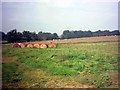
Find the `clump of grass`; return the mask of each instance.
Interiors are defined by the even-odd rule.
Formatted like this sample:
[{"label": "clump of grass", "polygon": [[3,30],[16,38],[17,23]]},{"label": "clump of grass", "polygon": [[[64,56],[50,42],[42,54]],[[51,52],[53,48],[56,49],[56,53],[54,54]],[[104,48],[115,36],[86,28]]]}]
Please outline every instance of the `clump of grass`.
[{"label": "clump of grass", "polygon": [[93,82],[98,88],[107,87],[111,85],[112,84],[111,79],[109,76],[104,76],[95,80],[98,80],[94,82]]},{"label": "clump of grass", "polygon": [[34,70],[37,69],[41,69],[46,70],[50,73],[54,75],[64,75],[62,76],[74,75],[78,74],[78,72],[72,69],[59,64],[57,64],[53,62],[43,61],[45,60],[39,61],[32,60],[26,59],[28,60],[20,60],[20,62],[25,64],[26,65],[30,68]]},{"label": "clump of grass", "polygon": [[17,67],[15,62],[10,62],[12,63],[3,63],[3,67],[2,65],[3,71],[3,80],[8,81],[6,82],[13,83],[18,82],[22,80],[22,73],[21,73],[17,71]]},{"label": "clump of grass", "polygon": [[79,57],[79,59],[85,60],[87,57],[85,54],[81,54],[77,57]]},{"label": "clump of grass", "polygon": [[61,65],[57,65],[55,66],[50,66],[50,70],[51,69],[53,75],[59,75],[68,76],[77,75],[79,73],[73,69],[71,69],[67,67]]},{"label": "clump of grass", "polygon": [[[86,75],[82,76],[80,77],[82,77],[79,82],[85,84],[89,83],[90,85],[94,85],[99,88],[103,88],[104,86],[104,88],[110,86],[112,84],[110,76],[105,74],[94,74],[86,73]],[[84,74],[85,74],[85,73],[84,72]],[[96,75],[97,75],[97,76],[96,77]]]}]

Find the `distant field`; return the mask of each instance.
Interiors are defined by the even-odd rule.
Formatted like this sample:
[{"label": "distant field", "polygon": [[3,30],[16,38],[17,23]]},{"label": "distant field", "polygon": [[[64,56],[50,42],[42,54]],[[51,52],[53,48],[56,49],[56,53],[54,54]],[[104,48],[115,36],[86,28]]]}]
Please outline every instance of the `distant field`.
[{"label": "distant field", "polygon": [[97,42],[107,42],[111,41],[109,42],[114,41],[120,41],[120,36],[102,36],[98,37],[92,37],[80,38],[68,39],[54,40],[41,41],[31,42],[32,43],[37,43],[35,42],[40,43],[48,43],[52,42],[57,43],[81,43],[79,42],[84,43]]},{"label": "distant field", "polygon": [[[119,46],[120,42],[118,42],[118,37],[116,36],[111,36],[109,37],[100,37],[82,38],[78,39],[60,40],[56,40],[52,41],[53,42],[57,44],[57,48],[38,49],[36,48],[12,48],[8,45],[3,45],[2,51],[3,79],[3,87],[10,88],[16,88],[14,87],[23,88],[97,88],[108,87],[117,88],[118,86],[118,56],[120,56],[120,54],[118,51]],[[51,42],[51,41],[41,41],[37,43],[47,43]],[[32,42],[30,43],[34,43],[36,42]]]}]

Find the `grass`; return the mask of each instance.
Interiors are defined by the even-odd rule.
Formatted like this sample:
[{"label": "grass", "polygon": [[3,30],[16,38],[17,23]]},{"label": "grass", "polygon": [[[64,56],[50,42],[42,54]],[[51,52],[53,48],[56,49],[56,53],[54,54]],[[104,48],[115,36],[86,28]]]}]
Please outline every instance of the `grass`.
[{"label": "grass", "polygon": [[3,64],[3,82],[5,80],[10,83],[13,83],[18,82],[22,80],[22,74],[21,73],[17,71],[17,68],[16,63],[12,62],[11,63],[7,63]]},{"label": "grass", "polygon": [[[53,80],[56,80],[50,77],[58,77],[62,78],[64,84],[65,83],[70,83],[70,79],[66,80],[67,76],[72,78],[71,80],[75,82],[76,86],[80,84],[83,84],[91,86],[92,85],[95,87],[108,87],[113,84],[110,75],[111,74],[118,71],[118,55],[119,57],[118,48],[118,42],[101,42],[97,43],[80,43],[58,44],[56,48],[39,49],[35,48],[12,48],[8,46],[3,46],[3,51],[2,49],[3,57],[17,57],[15,61],[9,62],[3,62],[3,81],[4,81],[8,84],[8,88],[10,83],[14,88],[14,84],[11,83],[18,83],[22,87],[35,87],[30,84],[31,79],[32,79],[33,83],[34,84],[39,82],[39,84],[37,84],[37,87],[41,87],[43,88],[50,82],[49,79]],[[28,78],[32,76],[33,75],[29,74],[26,77],[26,72],[30,72],[32,71],[43,72],[43,70],[46,74],[45,73],[45,77],[41,75],[38,80],[32,77],[33,78]],[[52,83],[52,88],[57,87],[58,84],[56,84]],[[22,82],[29,83],[29,85],[24,84],[23,86]],[[77,77],[77,79],[74,78]]]}]

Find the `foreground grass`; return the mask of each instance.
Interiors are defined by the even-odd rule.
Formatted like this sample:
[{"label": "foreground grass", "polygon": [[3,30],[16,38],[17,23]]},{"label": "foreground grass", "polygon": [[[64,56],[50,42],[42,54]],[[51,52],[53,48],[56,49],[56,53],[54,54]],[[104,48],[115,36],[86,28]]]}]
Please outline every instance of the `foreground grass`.
[{"label": "foreground grass", "polygon": [[118,55],[119,57],[118,48],[118,42],[102,42],[100,43],[87,43],[61,44],[57,45],[57,48],[40,49],[32,48],[22,48],[24,49],[18,48],[12,48],[8,46],[3,46],[3,75],[4,87],[34,87],[45,88],[45,87],[49,88],[64,87],[71,88],[78,87],[76,88],[101,87],[108,87],[110,86],[117,87],[118,82],[117,80],[113,80],[112,74],[116,74],[114,75],[117,76],[118,66]]}]

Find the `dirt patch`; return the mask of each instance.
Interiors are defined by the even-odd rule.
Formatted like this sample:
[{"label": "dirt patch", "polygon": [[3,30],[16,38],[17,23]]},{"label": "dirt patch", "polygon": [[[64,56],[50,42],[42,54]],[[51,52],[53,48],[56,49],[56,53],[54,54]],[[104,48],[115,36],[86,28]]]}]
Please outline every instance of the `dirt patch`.
[{"label": "dirt patch", "polygon": [[17,60],[19,58],[15,57],[2,57],[2,62],[5,63],[13,62]]},{"label": "dirt patch", "polygon": [[[113,73],[111,74],[110,75],[110,76],[112,80],[110,81],[112,81],[112,85],[107,88],[118,88],[118,73]],[[119,75],[120,77],[120,74]]]},{"label": "dirt patch", "polygon": [[74,82],[68,82],[64,80],[60,79],[56,77],[52,78],[54,77],[50,78],[46,84],[45,83],[45,88],[93,88],[95,86],[91,86],[78,83],[73,81]]}]

